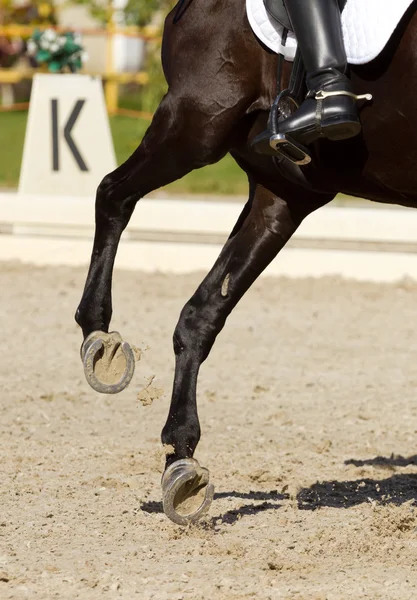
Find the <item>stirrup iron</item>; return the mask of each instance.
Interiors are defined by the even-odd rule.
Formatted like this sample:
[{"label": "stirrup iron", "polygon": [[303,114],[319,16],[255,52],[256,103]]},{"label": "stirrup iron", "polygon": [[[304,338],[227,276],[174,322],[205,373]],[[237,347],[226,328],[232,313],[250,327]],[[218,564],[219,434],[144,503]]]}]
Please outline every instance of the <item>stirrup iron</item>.
[{"label": "stirrup iron", "polygon": [[[308,150],[291,136],[287,134],[279,133],[279,120],[276,124],[277,131],[272,134],[269,141],[270,147],[275,151],[281,154],[290,161],[299,166],[308,165],[311,161],[311,156]],[[277,99],[277,109],[281,115],[286,116],[288,115],[288,107],[286,110],[282,102],[284,101],[295,106],[296,110],[299,108],[299,104],[292,94],[290,90],[285,90],[280,93]]]},{"label": "stirrup iron", "polygon": [[270,136],[269,144],[273,150],[277,152],[298,166],[308,165],[311,161],[311,156],[306,148],[290,136],[287,134],[277,133]]},{"label": "stirrup iron", "polygon": [[[298,103],[289,89],[285,89],[278,94],[271,108],[267,128],[264,132],[258,135],[252,142],[252,147],[261,146],[265,147],[265,151],[260,153],[273,155],[275,153],[299,166],[308,165],[311,161],[311,156],[308,150],[293,138],[287,134],[279,133],[279,115],[286,116],[290,106],[285,107],[283,101],[293,105],[297,108],[299,107]],[[273,152],[267,150],[269,147]]]}]

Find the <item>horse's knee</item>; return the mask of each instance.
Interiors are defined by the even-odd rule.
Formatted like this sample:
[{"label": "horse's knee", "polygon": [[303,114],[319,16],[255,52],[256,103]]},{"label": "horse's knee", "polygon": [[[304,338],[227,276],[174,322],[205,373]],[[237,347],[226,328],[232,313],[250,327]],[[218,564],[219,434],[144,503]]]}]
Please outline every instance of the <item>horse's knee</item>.
[{"label": "horse's knee", "polygon": [[193,351],[198,342],[199,319],[198,318],[195,307],[189,301],[183,309],[173,335],[173,341],[174,351],[177,356]]},{"label": "horse's knee", "polygon": [[114,194],[112,193],[113,187],[113,181],[112,174],[108,174],[102,179],[97,188],[96,193],[96,198],[95,203],[96,209],[100,210],[106,206],[111,205],[114,199]]},{"label": "horse's knee", "polygon": [[128,193],[128,190],[125,190],[120,179],[116,177],[115,172],[104,177],[97,188],[95,205],[96,213],[96,220],[106,222],[110,220],[113,224],[120,223],[121,227],[125,227],[133,211],[137,198]]}]

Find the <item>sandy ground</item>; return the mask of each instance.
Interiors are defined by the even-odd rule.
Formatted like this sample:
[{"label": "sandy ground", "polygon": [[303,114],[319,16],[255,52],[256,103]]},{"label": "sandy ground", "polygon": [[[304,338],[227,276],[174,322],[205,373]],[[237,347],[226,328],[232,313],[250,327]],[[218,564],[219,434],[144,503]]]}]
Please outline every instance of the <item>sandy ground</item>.
[{"label": "sandy ground", "polygon": [[[127,339],[146,350],[130,389],[115,397],[101,396],[86,387],[79,358],[80,333],[72,318],[82,290],[85,271],[66,268],[37,269],[16,264],[2,264],[0,311],[3,341],[0,365],[2,396],[0,448],[0,599],[91,600],[106,598],[173,600],[295,599],[299,600],[410,599],[417,598],[417,398],[417,285],[405,282],[398,286],[357,284],[331,279],[315,281],[265,280],[256,284],[237,307],[200,374],[199,402],[203,436],[196,456],[209,470],[217,491],[209,516],[200,524],[185,530],[169,522],[161,511],[160,480],[162,465],[159,435],[167,414],[173,372],[172,333],[181,308],[202,276],[173,277],[116,272],[113,324]],[[155,374],[153,385],[165,391],[160,398],[144,407],[137,395]]]}]

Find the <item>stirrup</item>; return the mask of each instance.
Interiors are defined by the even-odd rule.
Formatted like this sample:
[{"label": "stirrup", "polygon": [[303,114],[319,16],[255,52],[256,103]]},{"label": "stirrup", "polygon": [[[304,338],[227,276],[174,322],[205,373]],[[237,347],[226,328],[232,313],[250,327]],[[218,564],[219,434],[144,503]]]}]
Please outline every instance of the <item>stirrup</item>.
[{"label": "stirrup", "polygon": [[279,122],[278,115],[285,115],[286,111],[281,104],[283,100],[292,103],[296,108],[300,107],[289,89],[284,89],[276,98],[270,110],[267,129],[253,139],[251,145],[258,153],[275,156],[278,154],[299,166],[308,165],[311,161],[311,156],[308,150],[293,138],[287,134],[279,133]]},{"label": "stirrup", "polygon": [[278,133],[271,136],[269,140],[269,145],[274,151],[279,153],[298,166],[303,166],[309,164],[312,159],[307,149],[288,134]]}]

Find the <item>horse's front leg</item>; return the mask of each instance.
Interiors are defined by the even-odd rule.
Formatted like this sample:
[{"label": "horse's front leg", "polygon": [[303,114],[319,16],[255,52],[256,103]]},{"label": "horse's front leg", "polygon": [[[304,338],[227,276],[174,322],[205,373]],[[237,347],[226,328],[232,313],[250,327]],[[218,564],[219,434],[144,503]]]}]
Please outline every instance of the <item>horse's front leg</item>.
[{"label": "horse's front leg", "polygon": [[[239,103],[226,113],[219,110],[213,99],[208,98],[203,106],[191,101],[189,97],[180,97],[170,92],[162,102],[140,146],[124,164],[103,180],[98,189],[96,199],[96,229],[90,266],[83,295],[75,317],[83,331],[84,341],[81,352],[87,380],[94,389],[103,393],[117,393],[128,385],[134,373],[135,358],[129,345],[116,332],[108,333],[112,312],[112,300],[111,291],[113,267],[121,235],[128,223],[138,200],[149,192],[180,178],[192,170],[217,161],[225,154],[229,146],[231,129],[244,111],[245,102]],[[200,135],[190,134],[190,124]]]},{"label": "horse's front leg", "polygon": [[[259,52],[259,46],[249,30],[244,11],[240,11],[240,20],[229,18],[234,9],[227,4],[213,2],[203,6],[190,5],[184,25],[178,23],[178,10],[174,9],[166,18],[162,49],[162,60],[169,90],[158,109],[141,145],[125,164],[104,179],[98,189],[96,203],[96,231],[90,267],[82,299],[75,318],[83,330],[84,340],[82,351],[87,378],[93,387],[102,392],[115,393],[127,386],[133,374],[133,354],[128,346],[122,347],[120,336],[108,336],[108,330],[112,313],[111,290],[112,273],[119,240],[139,198],[156,189],[182,177],[192,170],[216,162],[232,148],[245,140],[251,125],[251,119],[244,119],[258,97],[262,71],[274,73],[275,69],[267,69],[264,62],[275,66],[276,57]],[[123,377],[114,383],[109,380],[119,361],[125,363],[129,364]],[[231,26],[214,30],[208,23],[215,23],[227,18]],[[248,70],[244,58],[247,52],[253,57],[252,69]],[[99,349],[103,355],[99,370],[97,358]],[[241,58],[236,60],[236,51]],[[99,371],[104,375],[97,377]]]},{"label": "horse's front leg", "polygon": [[[162,433],[162,440],[166,454],[166,467],[162,480],[164,511],[171,520],[182,525],[195,521],[208,509],[213,497],[213,487],[209,482],[208,471],[200,467],[197,461],[192,458],[200,438],[200,427],[197,411],[196,390],[198,373],[201,365],[208,356],[216,337],[222,329],[229,314],[246,291],[288,241],[303,218],[303,210],[308,214],[302,195],[294,201],[295,208],[259,184],[252,187],[251,206],[245,220],[241,219],[222,251],[214,266],[182,311],[174,335],[174,349],[176,357],[176,367],[170,411]],[[324,204],[329,200],[325,198],[320,204]]]}]

